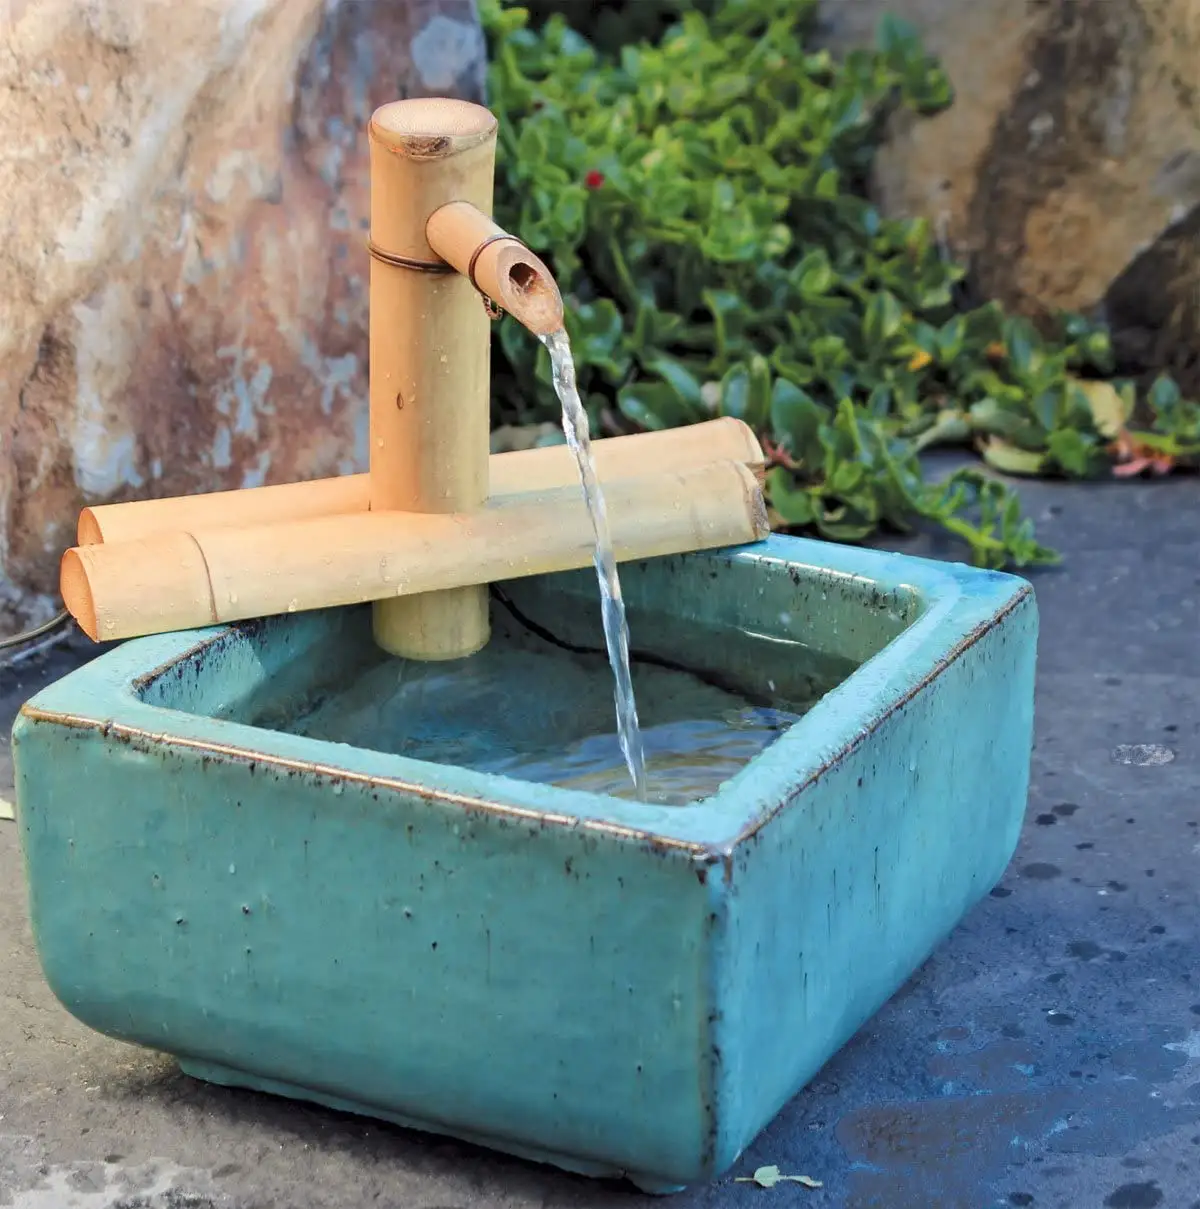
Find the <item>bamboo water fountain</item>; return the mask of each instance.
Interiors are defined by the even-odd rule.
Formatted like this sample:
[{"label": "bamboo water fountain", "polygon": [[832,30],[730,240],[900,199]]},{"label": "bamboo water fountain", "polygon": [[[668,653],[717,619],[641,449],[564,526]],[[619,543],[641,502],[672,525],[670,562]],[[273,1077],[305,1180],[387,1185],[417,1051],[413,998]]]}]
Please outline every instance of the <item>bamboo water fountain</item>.
[{"label": "bamboo water fountain", "polygon": [[[604,681],[578,678],[597,627],[591,527],[566,447],[488,456],[488,320],[500,307],[538,333],[561,323],[562,299],[543,262],[489,220],[496,121],[483,109],[441,100],[386,105],[371,118],[370,472],[361,476],[88,509],[63,564],[63,598],[93,639],[132,638],[43,690],[23,707],[13,731],[17,813],[37,952],[50,987],[72,1014],[102,1033],[172,1054],[192,1077],[313,1101],[661,1192],[722,1175],[781,1108],[916,969],[1003,873],[1019,835],[1029,775],[1037,614],[1030,586],[1010,575],[765,533],[758,442],[735,420],[597,442],[596,451],[651,723],[735,716],[782,718],[775,733],[707,787],[670,806],[517,770],[496,755],[519,743],[584,752],[612,719],[587,720]],[[390,689],[416,683],[421,706],[380,739],[349,703],[373,695],[381,675]],[[496,655],[503,701],[454,689]],[[499,612],[491,640],[485,584],[529,621],[522,639]],[[435,714],[450,741],[421,728]]]},{"label": "bamboo water fountain", "polygon": [[[541,336],[563,327],[563,301],[546,264],[490,219],[497,124],[489,110],[464,102],[423,98],[384,105],[370,120],[370,468],[369,475],[84,509],[77,546],[64,555],[61,578],[63,601],[84,631],[98,641],[372,601],[376,642],[391,654],[418,660],[455,660],[480,650],[489,639],[489,581],[584,567],[592,560],[593,537],[570,452],[563,446],[490,456],[490,321],[504,311]],[[597,461],[619,559],[638,559],[758,540],[768,529],[759,480],[763,455],[751,430],[727,418],[675,432],[651,433],[597,442]]]}]

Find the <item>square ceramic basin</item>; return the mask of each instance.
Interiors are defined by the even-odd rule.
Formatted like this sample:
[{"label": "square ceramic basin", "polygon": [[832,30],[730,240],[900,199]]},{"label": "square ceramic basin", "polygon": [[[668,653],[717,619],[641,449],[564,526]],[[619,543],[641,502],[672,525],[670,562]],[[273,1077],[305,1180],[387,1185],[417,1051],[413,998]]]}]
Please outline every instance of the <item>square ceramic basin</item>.
[{"label": "square ceramic basin", "polygon": [[[783,1106],[918,967],[1005,871],[1021,829],[1030,766],[1037,614],[1030,585],[1008,574],[775,536],[757,545],[624,565],[622,575],[634,638],[653,633],[657,653],[742,681],[813,681],[818,700],[711,795],[687,805],[647,804],[272,727],[248,706],[273,684],[319,686],[369,649],[369,611],[349,608],[127,642],[45,689],[25,706],[14,728],[18,815],[37,948],[48,982],[67,1009],[97,1031],[174,1055],[193,1077],[320,1102],[600,1176],[624,1174],[646,1190],[665,1191],[722,1175]],[[566,637],[596,642],[598,610],[591,571],[507,584],[522,612]],[[513,701],[539,691],[535,677],[512,685]]]}]

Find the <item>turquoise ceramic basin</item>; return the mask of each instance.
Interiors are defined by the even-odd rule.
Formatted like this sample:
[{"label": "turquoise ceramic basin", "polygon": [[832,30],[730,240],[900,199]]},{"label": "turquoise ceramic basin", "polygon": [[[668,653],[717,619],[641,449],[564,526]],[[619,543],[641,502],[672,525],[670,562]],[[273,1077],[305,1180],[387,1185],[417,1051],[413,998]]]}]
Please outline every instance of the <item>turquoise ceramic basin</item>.
[{"label": "turquoise ceramic basin", "polygon": [[[711,796],[685,806],[654,805],[502,775],[477,751],[461,767],[407,754],[304,732],[261,702],[307,697],[309,709],[370,650],[368,611],[344,610],[128,642],[52,685],[26,705],[14,729],[18,813],[37,948],[50,986],[69,1011],[98,1031],[172,1054],[195,1077],[297,1097],[459,1137],[592,1175],[621,1174],[660,1192],[718,1176],[1002,876],[1022,824],[1030,759],[1037,615],[1031,587],[1009,575],[778,536],[758,545],[622,567],[635,643],[652,634],[655,653],[736,684],[811,685],[817,703]],[[522,612],[566,641],[599,642],[593,576],[584,572],[507,585]],[[544,687],[533,672],[511,685],[511,709],[490,710],[462,732],[494,729],[499,751]]]}]

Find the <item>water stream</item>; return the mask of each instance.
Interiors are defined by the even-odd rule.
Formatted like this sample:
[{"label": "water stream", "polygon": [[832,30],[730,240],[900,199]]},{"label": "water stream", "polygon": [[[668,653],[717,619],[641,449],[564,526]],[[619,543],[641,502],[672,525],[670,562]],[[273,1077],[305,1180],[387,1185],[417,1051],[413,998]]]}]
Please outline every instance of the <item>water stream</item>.
[{"label": "water stream", "polygon": [[647,790],[644,749],[632,684],[629,631],[603,495],[591,451],[588,418],[578,392],[572,353],[567,332],[561,329],[541,338],[550,355],[554,387],[562,407],[562,425],[567,442],[577,461],[585,502],[589,512],[595,537],[594,561],[599,582],[603,627],[609,660],[615,679],[615,703],[619,743],[639,799],[645,799]]}]

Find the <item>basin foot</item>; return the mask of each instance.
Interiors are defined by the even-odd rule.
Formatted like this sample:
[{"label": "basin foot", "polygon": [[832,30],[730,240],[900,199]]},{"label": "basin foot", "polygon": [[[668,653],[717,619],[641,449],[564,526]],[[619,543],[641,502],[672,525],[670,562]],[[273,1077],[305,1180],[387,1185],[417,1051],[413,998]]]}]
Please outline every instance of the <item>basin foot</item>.
[{"label": "basin foot", "polygon": [[664,1196],[676,1194],[685,1190],[686,1185],[670,1182],[666,1182],[656,1177],[639,1175],[634,1173],[627,1173],[625,1178],[644,1194],[656,1196]]},{"label": "basin foot", "polygon": [[626,1178],[641,1191],[649,1195],[669,1195],[683,1190],[685,1186],[650,1175],[627,1173],[615,1167],[512,1143],[506,1140],[467,1131],[451,1130],[442,1125],[395,1113],[282,1081],[260,1076],[220,1064],[198,1059],[178,1057],[177,1061],[182,1072],[190,1077],[220,1086],[244,1089],[317,1104],[341,1112],[383,1120],[401,1127],[448,1137],[525,1160],[555,1167],[570,1173],[592,1178]]}]

